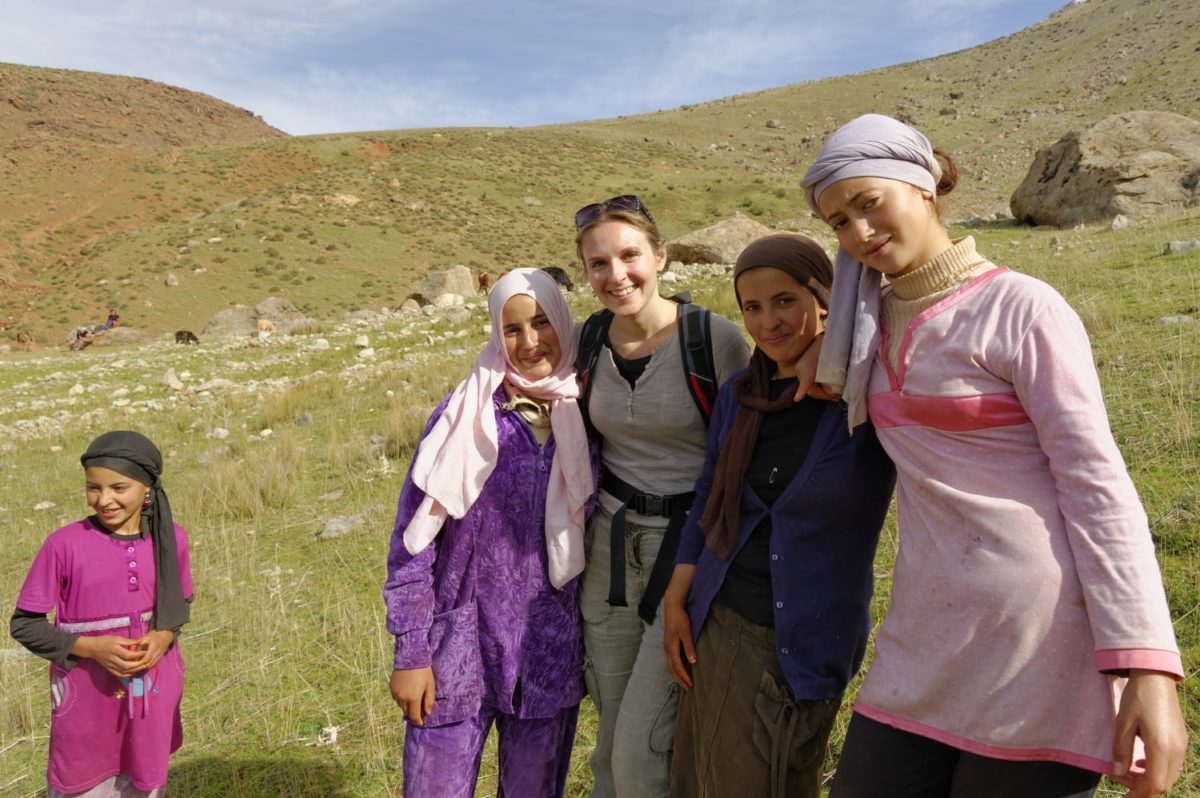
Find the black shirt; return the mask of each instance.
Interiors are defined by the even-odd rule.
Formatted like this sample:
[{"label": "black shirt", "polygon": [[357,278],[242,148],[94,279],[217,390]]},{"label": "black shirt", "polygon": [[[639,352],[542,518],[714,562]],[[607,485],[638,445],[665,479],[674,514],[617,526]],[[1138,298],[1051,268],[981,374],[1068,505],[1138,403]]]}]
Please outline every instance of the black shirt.
[{"label": "black shirt", "polygon": [[[764,414],[744,480],[758,497],[770,508],[791,482],[806,458],[827,403],[807,396],[787,409]],[[747,620],[766,627],[774,627],[772,579],[770,568],[770,542],[772,523],[769,514],[753,529],[745,543],[735,554],[716,598]],[[793,394],[797,387],[797,379],[772,379],[769,396],[773,400],[786,393]]]}]

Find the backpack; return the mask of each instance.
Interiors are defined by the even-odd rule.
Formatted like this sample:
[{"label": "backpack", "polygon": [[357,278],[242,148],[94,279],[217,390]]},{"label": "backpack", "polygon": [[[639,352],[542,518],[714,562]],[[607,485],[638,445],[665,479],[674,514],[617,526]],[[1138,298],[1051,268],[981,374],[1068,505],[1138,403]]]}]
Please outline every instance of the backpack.
[{"label": "backpack", "polygon": [[[707,427],[709,422],[718,390],[711,341],[711,313],[708,309],[691,303],[690,293],[685,292],[669,298],[679,304],[677,327],[679,345],[689,392]],[[592,384],[591,376],[607,336],[614,314],[609,309],[602,309],[592,314],[584,323],[581,331],[576,363],[576,369],[580,385],[579,405],[586,427],[590,433],[596,433],[587,410]]]}]

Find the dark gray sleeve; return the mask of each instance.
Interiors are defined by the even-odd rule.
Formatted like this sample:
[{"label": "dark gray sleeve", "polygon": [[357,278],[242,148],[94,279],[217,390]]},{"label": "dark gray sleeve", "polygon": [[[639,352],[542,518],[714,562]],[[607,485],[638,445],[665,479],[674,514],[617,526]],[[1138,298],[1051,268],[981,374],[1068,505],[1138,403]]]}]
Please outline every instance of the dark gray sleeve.
[{"label": "dark gray sleeve", "polygon": [[49,622],[45,613],[36,613],[18,609],[14,611],[10,621],[10,633],[13,638],[34,654],[69,669],[75,659],[71,657],[70,652],[78,636],[62,631]]}]

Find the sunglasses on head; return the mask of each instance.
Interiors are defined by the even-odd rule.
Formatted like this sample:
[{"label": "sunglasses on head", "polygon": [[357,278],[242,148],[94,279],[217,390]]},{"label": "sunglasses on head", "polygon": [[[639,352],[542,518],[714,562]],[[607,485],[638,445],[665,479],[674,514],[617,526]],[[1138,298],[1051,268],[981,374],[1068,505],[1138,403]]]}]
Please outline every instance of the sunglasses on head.
[{"label": "sunglasses on head", "polygon": [[643,214],[653,225],[655,222],[649,211],[637,195],[620,195],[600,202],[587,205],[576,212],[574,219],[576,229],[580,229],[594,221],[610,209]]}]

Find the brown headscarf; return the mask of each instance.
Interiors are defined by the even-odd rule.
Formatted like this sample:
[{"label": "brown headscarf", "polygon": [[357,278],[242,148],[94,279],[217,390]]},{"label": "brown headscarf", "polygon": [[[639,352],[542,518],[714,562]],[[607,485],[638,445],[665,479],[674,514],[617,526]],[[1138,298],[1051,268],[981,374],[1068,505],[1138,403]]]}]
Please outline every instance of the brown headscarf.
[{"label": "brown headscarf", "polygon": [[[699,524],[706,535],[707,546],[724,561],[731,556],[737,540],[742,482],[751,458],[764,413],[777,412],[793,405],[794,399],[790,392],[773,401],[769,400],[770,382],[777,365],[763,352],[755,346],[746,374],[736,379],[732,386],[738,410],[715,466],[712,486]],[[822,308],[827,308],[832,277],[832,265],[822,247],[810,238],[796,234],[774,234],[753,242],[739,255],[733,274],[735,294],[741,304],[737,288],[737,278],[746,271],[767,267],[785,272],[814,294]]]}]

